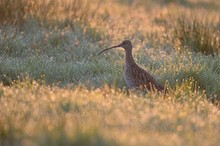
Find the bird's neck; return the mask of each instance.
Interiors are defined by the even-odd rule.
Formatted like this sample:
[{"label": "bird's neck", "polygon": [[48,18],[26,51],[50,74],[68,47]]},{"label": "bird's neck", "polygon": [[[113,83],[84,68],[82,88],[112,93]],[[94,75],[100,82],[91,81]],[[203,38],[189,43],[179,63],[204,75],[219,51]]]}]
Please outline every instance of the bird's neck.
[{"label": "bird's neck", "polygon": [[132,55],[132,49],[127,49],[125,50],[126,54],[125,59],[127,65],[131,65],[135,64],[135,62]]}]

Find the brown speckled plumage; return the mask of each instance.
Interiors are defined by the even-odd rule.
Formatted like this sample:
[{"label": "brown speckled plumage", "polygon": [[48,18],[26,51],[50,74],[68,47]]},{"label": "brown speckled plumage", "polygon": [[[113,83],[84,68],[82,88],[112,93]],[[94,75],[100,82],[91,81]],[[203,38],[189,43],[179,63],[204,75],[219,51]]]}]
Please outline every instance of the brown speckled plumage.
[{"label": "brown speckled plumage", "polygon": [[132,54],[132,43],[128,40],[126,40],[121,43],[122,44],[105,49],[98,54],[100,54],[105,51],[113,48],[120,47],[124,48],[126,53],[125,62],[124,73],[124,77],[128,88],[145,88],[149,90],[153,90],[155,89],[158,91],[163,91],[164,89],[164,87],[157,83],[155,79],[146,71],[137,65],[134,60]]}]

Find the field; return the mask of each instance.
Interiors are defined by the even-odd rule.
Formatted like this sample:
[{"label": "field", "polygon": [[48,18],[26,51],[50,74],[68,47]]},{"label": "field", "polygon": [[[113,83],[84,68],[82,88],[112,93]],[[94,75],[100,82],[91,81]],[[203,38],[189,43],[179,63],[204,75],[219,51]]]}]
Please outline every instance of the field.
[{"label": "field", "polygon": [[[212,0],[72,0],[0,0],[0,146],[136,146],[157,145],[218,146],[220,142],[220,28],[220,2]],[[154,92],[131,92],[127,90],[123,75],[124,57],[125,53],[123,49],[114,49],[97,56],[99,52],[107,47],[121,43],[124,39],[129,39],[133,44],[133,53],[134,59],[139,65],[152,74],[159,83],[165,85],[170,92],[165,95]]]}]

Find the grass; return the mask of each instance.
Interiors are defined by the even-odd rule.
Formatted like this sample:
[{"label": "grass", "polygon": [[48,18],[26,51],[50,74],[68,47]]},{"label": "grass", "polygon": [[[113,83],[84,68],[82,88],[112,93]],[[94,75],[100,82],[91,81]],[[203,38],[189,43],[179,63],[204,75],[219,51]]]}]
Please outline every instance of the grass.
[{"label": "grass", "polygon": [[[95,5],[94,6],[93,10],[91,6],[91,1],[84,1],[76,0],[64,2],[65,1],[41,1],[37,0],[33,1],[23,0],[11,1],[13,0],[6,1],[8,0],[2,0],[0,3],[0,9],[1,7],[0,13],[1,17],[0,21],[2,24],[6,24],[11,23],[18,25],[23,25],[28,19],[33,18],[39,20],[43,23],[48,23],[50,24],[54,22],[52,21],[64,21],[68,22],[71,21],[84,22],[88,21],[95,16],[95,14],[100,5],[100,1],[93,1],[99,3]],[[53,8],[56,7],[56,9]]]},{"label": "grass", "polygon": [[177,25],[174,30],[174,35],[179,41],[182,49],[190,49],[196,52],[200,52],[205,54],[207,55],[211,54],[212,55],[219,54],[220,50],[220,48],[219,29],[217,25],[219,25],[219,20],[217,20],[216,26],[210,26],[213,25],[212,20],[207,20],[209,19],[204,17],[202,21],[201,18],[197,18],[196,16],[183,16],[185,15],[179,17],[177,20]]},{"label": "grass", "polygon": [[[1,106],[1,144],[6,145],[59,145],[149,145],[153,144],[160,145],[199,145],[203,144],[208,145],[218,145],[219,138],[218,134],[219,130],[219,112],[218,108],[208,102],[204,98],[205,94],[201,94],[198,92],[193,92],[189,87],[190,81],[180,86],[168,96],[164,98],[163,95],[149,94],[145,97],[139,97],[135,94],[126,95],[106,86],[102,88],[93,90],[89,90],[82,86],[72,89],[68,87],[67,88],[49,87],[44,85],[40,85],[35,82],[31,84],[28,82],[10,87],[1,85],[1,96],[0,100]],[[212,137],[212,141],[206,137]],[[166,138],[170,138],[167,144]]]},{"label": "grass", "polygon": [[[127,145],[219,145],[220,118],[219,120],[220,82],[219,33],[219,21],[209,21],[205,18],[213,18],[219,15],[219,9],[210,10],[210,6],[215,2],[215,8],[220,6],[218,2],[214,1],[202,7],[196,7],[201,2],[181,1],[147,1],[139,0],[135,2],[131,1],[97,1],[93,2],[85,0],[63,1],[65,0],[42,2],[38,0],[33,1],[21,0],[15,2],[3,0],[0,4],[0,125],[0,146],[14,145],[19,146],[39,145],[43,146],[52,145],[98,145],[103,146],[116,145],[120,146]],[[134,47],[133,53],[135,61],[141,66],[152,74],[160,84],[167,84],[170,93],[166,96],[155,93],[127,93],[123,75],[124,53],[122,49],[111,50],[100,56],[96,56],[99,51],[109,46],[118,44],[125,39],[130,39]],[[180,16],[186,13],[185,17]],[[199,13],[194,13],[195,9]],[[175,17],[177,13],[181,14]]]}]

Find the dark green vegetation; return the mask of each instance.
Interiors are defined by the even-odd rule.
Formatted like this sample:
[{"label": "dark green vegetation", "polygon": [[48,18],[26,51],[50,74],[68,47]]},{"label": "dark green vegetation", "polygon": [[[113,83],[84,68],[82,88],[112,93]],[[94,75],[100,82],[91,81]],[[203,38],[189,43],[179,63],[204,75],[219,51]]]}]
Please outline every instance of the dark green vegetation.
[{"label": "dark green vegetation", "polygon": [[[220,38],[219,40],[220,32],[220,23],[218,19],[214,18],[213,19],[213,20],[208,20],[208,18],[196,18],[196,16],[186,16],[182,15],[177,18],[177,25],[174,30],[174,36],[177,37],[180,42],[181,47],[182,49],[186,49],[188,48],[195,52],[200,52],[207,55],[211,54],[212,55],[218,55],[220,52]],[[218,22],[214,23],[214,20],[217,21]]]}]

